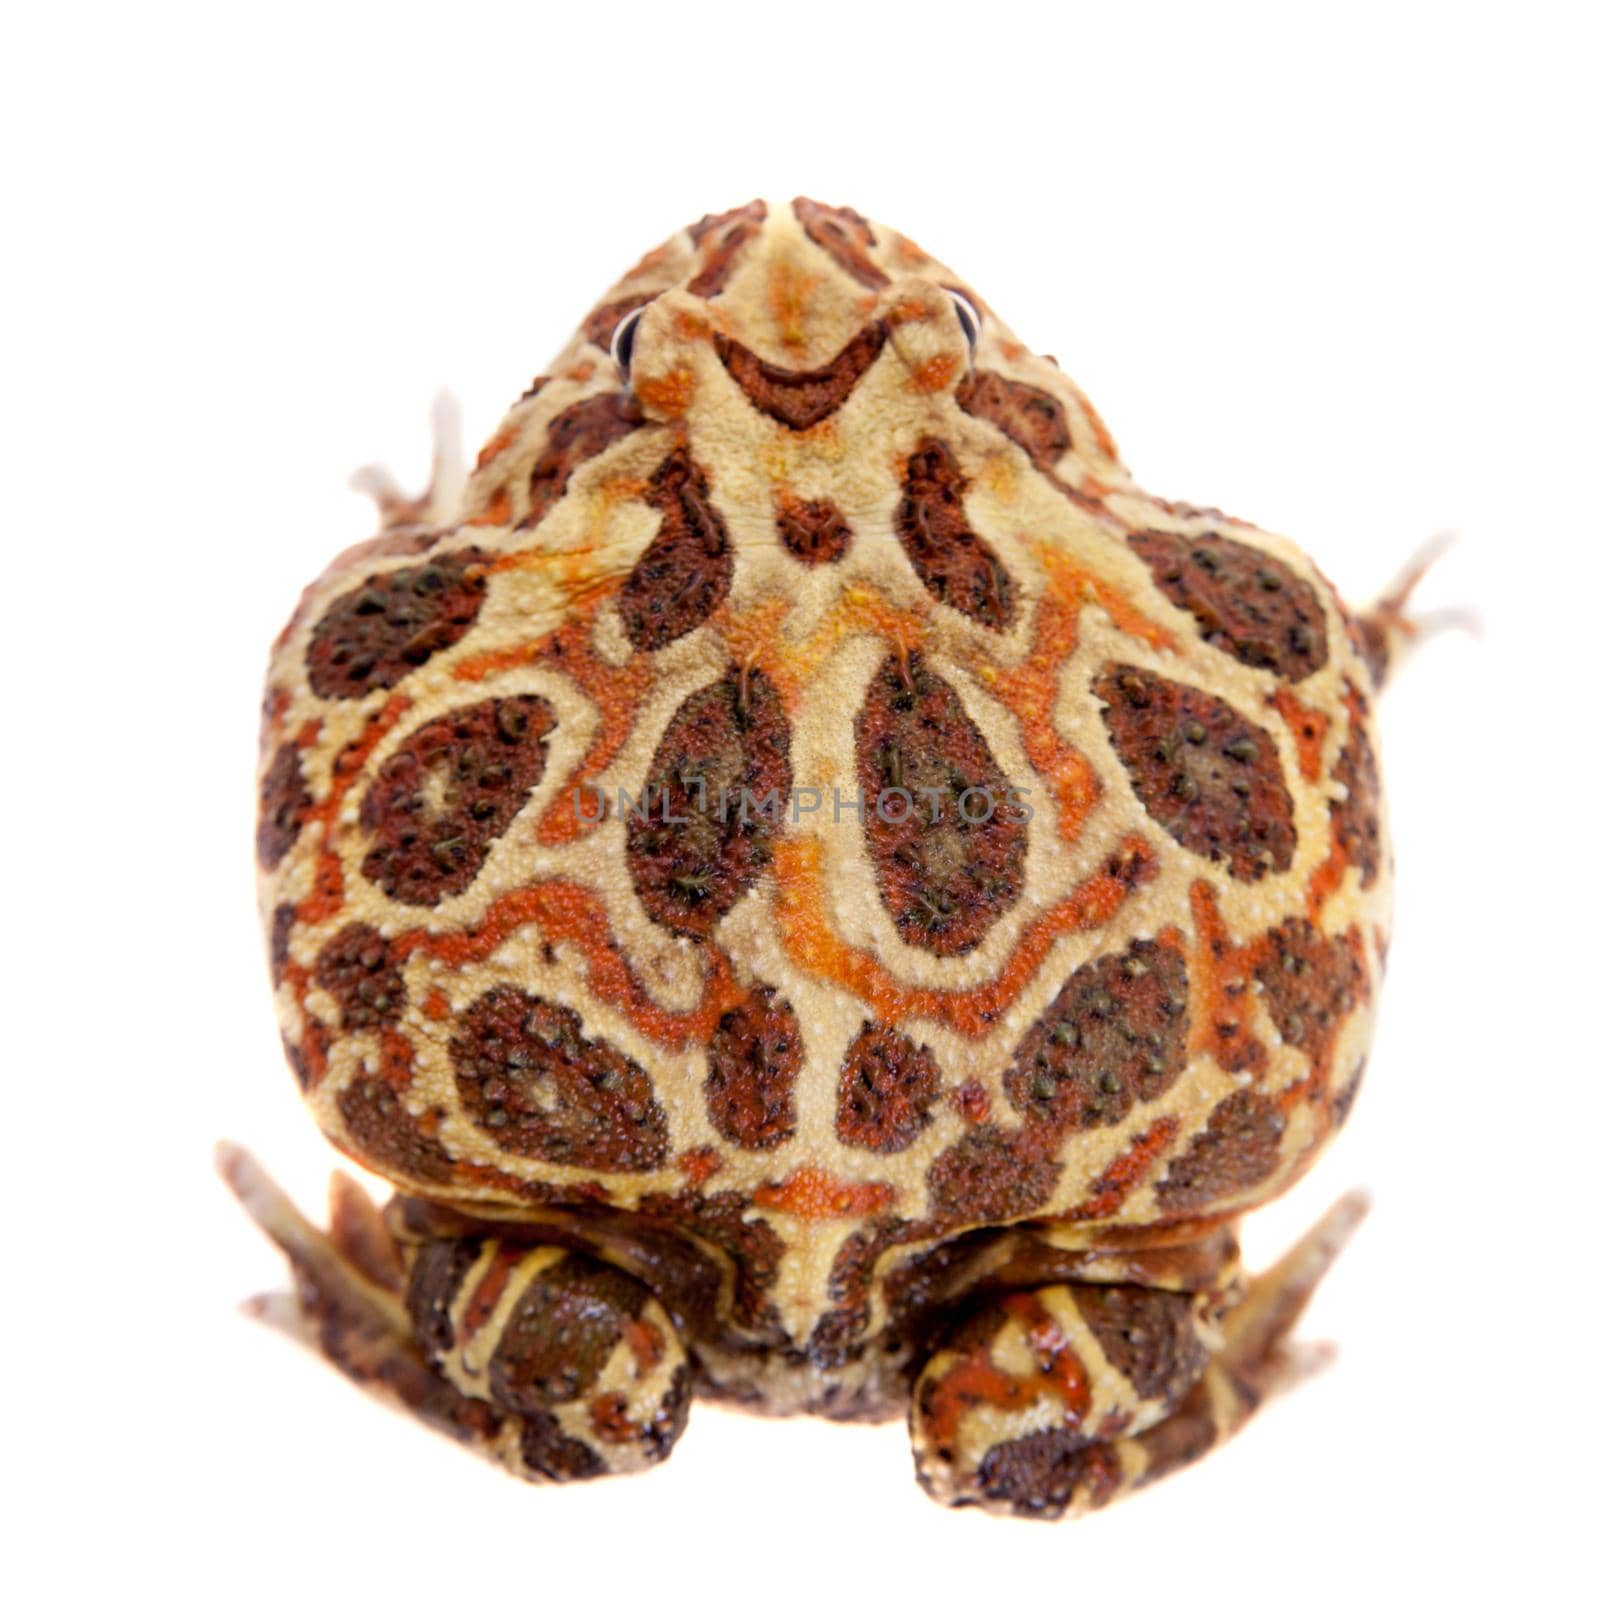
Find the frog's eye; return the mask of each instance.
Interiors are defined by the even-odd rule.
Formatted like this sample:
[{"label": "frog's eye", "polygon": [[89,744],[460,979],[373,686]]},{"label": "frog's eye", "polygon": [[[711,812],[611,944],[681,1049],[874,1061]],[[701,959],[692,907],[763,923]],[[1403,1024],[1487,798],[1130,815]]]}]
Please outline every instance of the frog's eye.
[{"label": "frog's eye", "polygon": [[981,325],[981,320],[976,309],[967,297],[955,290],[947,290],[970,349],[975,350]]},{"label": "frog's eye", "polygon": [[626,383],[630,379],[634,345],[639,322],[648,306],[640,306],[628,313],[617,325],[611,341],[611,355],[618,365]]}]

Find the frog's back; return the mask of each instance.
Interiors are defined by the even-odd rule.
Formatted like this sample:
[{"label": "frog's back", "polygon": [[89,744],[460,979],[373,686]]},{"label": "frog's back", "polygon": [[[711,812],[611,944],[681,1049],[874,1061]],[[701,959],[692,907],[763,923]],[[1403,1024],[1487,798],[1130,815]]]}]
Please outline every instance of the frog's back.
[{"label": "frog's back", "polygon": [[799,201],[712,216],[651,253],[609,295],[482,451],[459,517],[442,527],[401,527],[339,560],[309,591],[275,649],[266,701],[259,856],[279,1004],[290,1060],[329,1137],[404,1190],[477,1212],[620,1207],[699,1232],[745,1266],[753,1298],[797,1332],[838,1304],[875,1259],[999,1220],[1057,1217],[1072,1238],[1243,1209],[1285,1186],[1345,1115],[1359,1079],[1386,935],[1389,881],[1362,638],[1313,564],[1289,543],[1216,513],[1152,499],[1131,483],[1092,407],[1054,365],[1025,351],[972,290],[906,240],[848,212]]}]

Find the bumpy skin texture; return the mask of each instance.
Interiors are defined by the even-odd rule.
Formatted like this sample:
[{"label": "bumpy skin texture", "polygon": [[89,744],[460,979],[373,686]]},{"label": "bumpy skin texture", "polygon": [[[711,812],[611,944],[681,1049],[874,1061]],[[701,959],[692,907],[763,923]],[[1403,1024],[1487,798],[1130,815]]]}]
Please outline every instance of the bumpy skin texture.
[{"label": "bumpy skin texture", "polygon": [[[1088,1251],[1149,1283],[1143,1261],[1213,1234],[1300,1175],[1346,1114],[1368,1047],[1389,916],[1390,875],[1362,633],[1318,569],[1288,541],[1229,517],[1153,498],[1132,482],[1092,406],[1051,360],[1031,355],[969,286],[900,235],[830,206],[750,205],[675,235],[619,282],[483,448],[459,517],[438,528],[394,530],[338,560],[306,593],[271,658],[263,733],[260,883],[285,1045],[312,1110],[332,1141],[413,1198],[429,1228],[518,1228],[625,1266],[663,1301],[692,1353],[701,1389],[773,1408],[879,1415],[908,1396],[917,1330],[997,1235],[1054,1284]],[[698,784],[778,793],[778,813],[659,822],[622,801],[665,791],[680,812]],[[1068,1503],[1036,1443],[983,1480],[1027,1477],[1047,1511]],[[641,306],[627,380],[606,347],[622,315]],[[970,350],[946,287],[977,304],[983,325]],[[973,786],[996,791],[988,818],[951,815]],[[899,786],[914,804],[887,822],[869,808]]]}]

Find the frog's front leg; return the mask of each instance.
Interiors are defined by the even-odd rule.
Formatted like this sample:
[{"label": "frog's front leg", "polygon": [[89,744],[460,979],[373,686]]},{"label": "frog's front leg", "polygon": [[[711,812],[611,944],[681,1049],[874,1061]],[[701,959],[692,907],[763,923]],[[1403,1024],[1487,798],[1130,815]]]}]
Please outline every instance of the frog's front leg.
[{"label": "frog's front leg", "polygon": [[1031,1290],[1007,1290],[957,1324],[923,1367],[912,1395],[911,1428],[919,1482],[936,1500],[1052,1519],[1093,1510],[1200,1458],[1239,1429],[1264,1399],[1324,1360],[1326,1347],[1292,1348],[1284,1342],[1318,1281],[1365,1212],[1365,1200],[1351,1195],[1330,1211],[1275,1268],[1247,1285],[1227,1309],[1215,1309],[1206,1292],[1182,1292],[1130,1283],[1059,1283]]},{"label": "frog's front leg", "polygon": [[691,1375],[683,1344],[661,1304],[639,1282],[611,1266],[555,1246],[518,1247],[491,1238],[435,1240],[399,1245],[370,1201],[352,1182],[335,1180],[329,1233],[314,1228],[246,1151],[226,1145],[218,1153],[219,1169],[248,1211],[291,1261],[297,1293],[259,1298],[250,1310],[310,1340],[350,1378],[528,1479],[566,1480],[641,1469],[667,1457],[687,1422]]}]

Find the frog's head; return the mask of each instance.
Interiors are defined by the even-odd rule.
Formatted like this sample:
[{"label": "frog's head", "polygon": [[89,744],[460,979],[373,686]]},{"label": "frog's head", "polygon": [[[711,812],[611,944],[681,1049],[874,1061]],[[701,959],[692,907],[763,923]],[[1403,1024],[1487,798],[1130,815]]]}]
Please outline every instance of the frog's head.
[{"label": "frog's head", "polygon": [[638,499],[668,448],[685,448],[727,514],[770,524],[773,504],[826,502],[867,530],[892,513],[908,469],[936,441],[968,440],[965,469],[952,455],[942,470],[951,483],[990,462],[998,493],[1022,466],[1004,452],[1003,439],[1021,448],[1028,467],[1070,495],[1124,480],[1114,449],[1091,405],[1050,359],[1031,354],[968,284],[905,237],[850,211],[800,197],[784,205],[760,201],[704,218],[650,251],[604,297],[486,447],[468,493],[468,521],[528,529],[540,524],[578,471],[602,512]]},{"label": "frog's head", "polygon": [[582,340],[603,348],[648,417],[667,423],[735,400],[736,389],[759,411],[793,431],[810,430],[834,415],[861,385],[870,385],[874,367],[887,349],[898,356],[897,388],[932,397],[954,388],[969,368],[988,321],[972,291],[907,239],[871,224],[855,212],[801,198],[783,206],[757,202],[698,222],[648,254],[585,321]]}]

